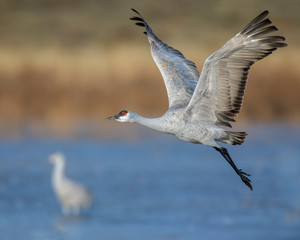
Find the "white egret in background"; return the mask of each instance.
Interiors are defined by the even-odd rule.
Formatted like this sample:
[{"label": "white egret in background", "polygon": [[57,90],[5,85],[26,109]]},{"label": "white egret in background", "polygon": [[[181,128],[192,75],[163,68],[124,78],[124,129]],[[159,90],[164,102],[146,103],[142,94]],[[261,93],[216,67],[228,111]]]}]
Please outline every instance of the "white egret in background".
[{"label": "white egret in background", "polygon": [[217,150],[226,160],[240,177],[243,182],[252,190],[252,186],[248,177],[250,175],[237,168],[226,149],[218,144],[219,142],[231,145],[238,145],[243,144],[246,133],[231,131],[231,123],[240,111],[245,91],[249,70],[251,65],[270,54],[278,48],[288,46],[283,42],[285,38],[281,36],[270,36],[265,34],[277,31],[276,27],[271,25],[271,21],[267,18],[268,11],[263,12],[232,38],[222,47],[206,59],[200,75],[194,63],[184,57],[182,53],[164,43],[157,37],[144,19],[136,10],[132,9],[138,16],[132,17],[136,24],[145,28],[145,33],[150,43],[152,56],[160,71],[164,80],[168,96],[169,104],[169,108],[163,116],[156,118],[145,118],[131,111],[123,110],[119,113],[106,119],[114,119],[120,122],[135,122],[155,130],[171,134],[182,140],[194,143],[210,146]]},{"label": "white egret in background", "polygon": [[65,166],[66,164],[64,154],[57,152],[49,156],[49,161],[54,164],[54,168],[52,174],[52,183],[53,189],[61,205],[63,214],[79,214],[81,209],[86,209],[91,207],[93,198],[91,192],[83,186],[81,184],[77,183],[70,179],[65,176]]}]

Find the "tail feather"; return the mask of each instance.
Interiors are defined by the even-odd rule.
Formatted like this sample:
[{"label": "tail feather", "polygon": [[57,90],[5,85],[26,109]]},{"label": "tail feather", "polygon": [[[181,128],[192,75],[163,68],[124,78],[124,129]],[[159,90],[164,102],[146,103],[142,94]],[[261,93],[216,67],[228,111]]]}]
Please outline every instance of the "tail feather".
[{"label": "tail feather", "polygon": [[244,139],[247,135],[247,133],[245,132],[240,132],[226,131],[226,132],[230,138],[232,142],[232,145],[242,145],[240,144],[244,143]]}]

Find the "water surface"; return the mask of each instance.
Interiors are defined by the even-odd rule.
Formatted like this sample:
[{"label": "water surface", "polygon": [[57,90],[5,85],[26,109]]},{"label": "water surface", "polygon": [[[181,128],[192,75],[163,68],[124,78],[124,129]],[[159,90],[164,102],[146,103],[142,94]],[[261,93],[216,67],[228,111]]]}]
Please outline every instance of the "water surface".
[{"label": "water surface", "polygon": [[[18,240],[23,239],[37,240],[46,239],[80,240],[85,239],[127,240],[174,239],[203,239],[208,240],[231,239],[300,240],[300,129],[281,126],[250,128],[246,143],[242,146],[227,148],[239,168],[252,174],[253,192],[248,189],[218,152],[209,147],[182,142],[171,137],[159,134],[144,140],[120,141],[111,141],[84,139],[46,139],[24,138],[17,140],[1,140],[0,145],[0,239]],[[67,176],[81,182],[93,191],[95,202],[93,209],[81,216],[65,217],[61,215],[60,208],[51,187],[50,178],[52,167],[48,162],[48,155],[56,151],[61,151],[67,156]]]}]

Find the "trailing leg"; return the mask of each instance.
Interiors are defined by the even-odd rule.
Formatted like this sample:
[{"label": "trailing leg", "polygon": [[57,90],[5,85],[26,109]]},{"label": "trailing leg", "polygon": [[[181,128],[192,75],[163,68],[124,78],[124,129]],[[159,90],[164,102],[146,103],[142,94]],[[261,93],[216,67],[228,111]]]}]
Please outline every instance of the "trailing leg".
[{"label": "trailing leg", "polygon": [[251,180],[247,177],[245,176],[250,176],[250,175],[244,172],[240,169],[238,169],[233,161],[230,156],[226,148],[220,147],[221,148],[215,147],[214,147],[217,151],[221,153],[221,154],[225,159],[231,166],[240,177],[243,182],[252,190],[253,190],[251,183]]}]

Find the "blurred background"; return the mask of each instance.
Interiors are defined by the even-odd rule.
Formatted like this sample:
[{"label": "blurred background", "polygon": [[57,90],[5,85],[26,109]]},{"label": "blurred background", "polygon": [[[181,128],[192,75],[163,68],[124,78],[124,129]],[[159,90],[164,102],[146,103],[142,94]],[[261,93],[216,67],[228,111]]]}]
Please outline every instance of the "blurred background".
[{"label": "blurred background", "polygon": [[[76,135],[81,128],[81,134],[91,132],[97,136],[103,136],[104,124],[103,119],[124,109],[129,109],[150,117],[160,116],[168,109],[167,96],[161,76],[150,54],[149,44],[141,28],[136,27],[128,18],[132,16],[131,7],[138,9],[150,24],[158,36],[170,45],[178,49],[189,59],[193,60],[200,71],[205,59],[239,31],[251,20],[265,9],[269,10],[271,19],[279,29],[278,34],[285,36],[288,48],[280,49],[251,68],[243,109],[238,119],[238,123],[269,122],[296,124],[300,121],[300,75],[299,64],[300,18],[298,12],[300,2],[275,0],[271,3],[259,1],[186,1],[137,1],[49,0],[40,1],[30,0],[3,0],[0,4],[0,35],[0,110],[1,136],[18,136],[28,133],[36,135]],[[81,126],[99,125],[91,131]]]},{"label": "blurred background", "polygon": [[[142,1],[138,0],[119,1],[87,0],[0,0],[0,219],[1,239],[62,239],[237,239],[299,239],[300,233],[300,73],[299,65],[300,57],[300,1],[289,0],[285,1],[189,0]],[[148,42],[141,29],[128,19],[135,14],[129,8],[135,8],[143,15],[159,38],[183,53],[185,57],[193,61],[200,71],[206,58],[220,47],[262,11],[270,10],[269,17],[279,30],[276,34],[286,37],[288,48],[280,49],[256,64],[251,68],[242,110],[234,127],[249,132],[244,146],[228,148],[237,166],[252,174],[254,191],[250,193],[218,153],[209,148],[182,142],[170,136],[163,135],[132,124],[124,124],[103,120],[126,108],[147,117],[161,116],[168,108],[167,96],[162,78],[151,56]],[[48,155],[56,151],[64,152],[68,160],[67,175],[84,183],[94,192],[95,206],[87,216],[63,218],[50,185],[51,166],[47,162]]]}]

